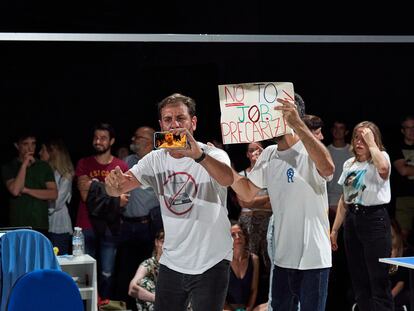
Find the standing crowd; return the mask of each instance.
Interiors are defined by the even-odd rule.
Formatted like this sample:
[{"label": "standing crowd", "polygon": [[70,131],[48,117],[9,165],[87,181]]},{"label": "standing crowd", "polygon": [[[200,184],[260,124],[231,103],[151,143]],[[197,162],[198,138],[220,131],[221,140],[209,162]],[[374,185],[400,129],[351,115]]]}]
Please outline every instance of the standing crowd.
[{"label": "standing crowd", "polygon": [[[281,310],[322,311],[328,308],[339,310],[330,297],[349,297],[343,305],[354,304],[361,310],[398,310],[408,303],[407,290],[409,286],[407,272],[402,268],[379,263],[378,258],[405,256],[410,253],[414,215],[414,116],[407,116],[401,123],[402,142],[386,152],[379,126],[370,121],[359,122],[353,129],[349,144],[347,124],[338,118],[331,127],[332,143],[326,147],[323,143],[323,121],[318,116],[305,114],[304,100],[296,93],[294,100],[278,99],[276,107],[292,131],[267,142],[253,142],[246,145],[247,168],[239,172],[235,170],[227,153],[217,145],[196,141],[195,136],[198,121],[195,101],[190,97],[177,93],[164,98],[158,105],[159,130],[184,139],[188,146],[177,148],[172,144],[160,145],[154,150],[154,129],[147,126],[138,127],[131,138],[130,153],[120,160],[112,151],[116,138],[115,131],[110,124],[100,123],[93,128],[92,139],[94,154],[80,159],[74,167],[63,139],[48,139],[40,145],[39,160],[36,153],[37,137],[33,132],[22,132],[15,140],[17,157],[2,166],[2,179],[10,194],[9,226],[29,226],[45,234],[62,254],[70,253],[72,229],[74,225],[82,227],[85,238],[85,251],[98,261],[98,293],[101,298],[125,301],[129,309],[164,311]],[[76,220],[72,223],[69,208],[72,196],[72,184],[76,187],[80,197]],[[330,281],[334,276],[344,283],[339,286]],[[389,207],[395,203],[395,216]]]}]

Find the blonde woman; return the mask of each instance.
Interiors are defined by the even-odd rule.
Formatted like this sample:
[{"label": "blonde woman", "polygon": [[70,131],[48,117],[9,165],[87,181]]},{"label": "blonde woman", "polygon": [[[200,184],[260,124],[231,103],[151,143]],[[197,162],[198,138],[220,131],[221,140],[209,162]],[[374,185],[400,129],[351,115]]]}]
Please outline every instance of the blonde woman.
[{"label": "blonde woman", "polygon": [[59,139],[55,140],[51,140],[43,144],[39,153],[40,159],[49,163],[53,170],[58,190],[58,196],[56,200],[49,202],[49,237],[53,245],[59,248],[59,254],[67,254],[70,250],[72,229],[72,225],[68,209],[68,204],[70,201],[72,194],[72,182],[74,174],[74,168],[67,149],[62,140]]},{"label": "blonde woman", "polygon": [[361,311],[370,310],[393,310],[393,302],[387,265],[378,262],[379,258],[390,257],[392,248],[390,219],[385,205],[390,202],[391,197],[390,186],[390,178],[391,168],[390,159],[382,143],[381,134],[377,126],[373,122],[365,121],[356,125],[353,132],[351,144],[354,156],[346,161],[343,166],[343,170],[338,183],[343,186],[343,193],[338,204],[338,209],[331,233],[331,242],[333,251],[338,248],[337,239],[338,230],[344,222],[344,233],[345,251],[357,305]]}]

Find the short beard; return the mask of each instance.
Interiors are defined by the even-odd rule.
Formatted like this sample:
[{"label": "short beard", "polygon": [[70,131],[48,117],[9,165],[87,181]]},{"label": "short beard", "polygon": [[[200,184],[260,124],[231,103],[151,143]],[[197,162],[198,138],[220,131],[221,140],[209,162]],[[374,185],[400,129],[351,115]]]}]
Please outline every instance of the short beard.
[{"label": "short beard", "polygon": [[97,149],[94,145],[95,153],[96,155],[100,155],[105,154],[108,150],[112,149],[110,148],[111,147],[105,148],[102,150]]}]

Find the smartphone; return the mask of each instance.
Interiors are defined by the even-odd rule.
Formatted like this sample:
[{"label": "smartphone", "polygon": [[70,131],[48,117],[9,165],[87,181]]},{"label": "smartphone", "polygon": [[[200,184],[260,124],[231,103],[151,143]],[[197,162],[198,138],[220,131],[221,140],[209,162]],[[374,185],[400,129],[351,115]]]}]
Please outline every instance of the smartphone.
[{"label": "smartphone", "polygon": [[175,135],[171,132],[167,131],[165,132],[155,132],[154,135],[154,148],[157,149],[174,149],[178,150],[183,149],[187,149],[189,145],[188,146],[187,138],[185,133]]}]

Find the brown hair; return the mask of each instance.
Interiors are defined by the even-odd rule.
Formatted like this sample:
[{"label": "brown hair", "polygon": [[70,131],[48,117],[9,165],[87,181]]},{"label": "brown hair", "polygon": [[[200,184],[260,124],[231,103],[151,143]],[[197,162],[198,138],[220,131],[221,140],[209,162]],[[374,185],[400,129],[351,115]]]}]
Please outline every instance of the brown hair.
[{"label": "brown hair", "polygon": [[321,118],[315,115],[310,115],[306,114],[302,119],[307,126],[310,130],[316,130],[323,127],[324,125],[324,124]]},{"label": "brown hair", "polygon": [[382,142],[382,136],[380,131],[377,125],[374,123],[370,121],[364,121],[359,123],[354,127],[352,135],[351,146],[351,152],[353,152],[355,156],[356,155],[354,149],[354,142],[356,135],[357,130],[361,128],[369,128],[372,132],[373,133],[375,142],[380,150],[384,152],[385,148]]},{"label": "brown hair", "polygon": [[165,98],[160,102],[158,104],[158,116],[161,121],[161,111],[165,106],[170,105],[181,103],[187,106],[189,115],[193,118],[196,114],[196,105],[195,101],[191,98],[178,93],[175,93]]},{"label": "brown hair", "polygon": [[49,141],[45,143],[46,148],[50,156],[49,163],[53,170],[58,170],[59,174],[68,179],[71,179],[75,174],[73,165],[68,151],[62,139],[55,139]]},{"label": "brown hair", "polygon": [[245,240],[246,245],[245,246],[247,250],[249,247],[249,235],[247,226],[243,223],[236,221],[231,221],[231,227],[236,226],[238,226],[241,230],[243,233]]}]

